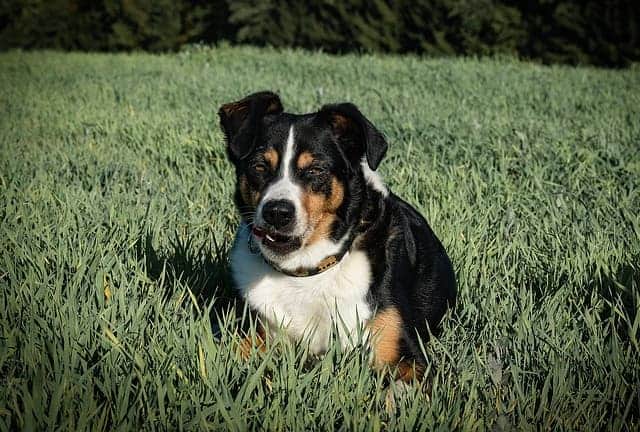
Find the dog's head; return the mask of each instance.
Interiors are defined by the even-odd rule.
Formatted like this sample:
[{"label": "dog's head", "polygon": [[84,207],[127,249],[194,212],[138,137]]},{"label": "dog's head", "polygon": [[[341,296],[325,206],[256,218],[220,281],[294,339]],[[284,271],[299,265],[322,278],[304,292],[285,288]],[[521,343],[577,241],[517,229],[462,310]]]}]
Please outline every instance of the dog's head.
[{"label": "dog's head", "polygon": [[354,105],[347,103],[323,106],[318,112],[302,115],[285,113],[279,97],[272,92],[261,92],[250,95],[239,101],[223,105],[219,111],[220,123],[226,137],[228,156],[236,168],[237,182],[235,199],[242,218],[251,227],[253,237],[264,256],[277,263],[284,263],[293,256],[303,257],[290,265],[303,265],[330,250],[338,248],[358,221],[367,188],[386,195],[386,189],[374,173],[387,149],[385,138],[362,114]]}]

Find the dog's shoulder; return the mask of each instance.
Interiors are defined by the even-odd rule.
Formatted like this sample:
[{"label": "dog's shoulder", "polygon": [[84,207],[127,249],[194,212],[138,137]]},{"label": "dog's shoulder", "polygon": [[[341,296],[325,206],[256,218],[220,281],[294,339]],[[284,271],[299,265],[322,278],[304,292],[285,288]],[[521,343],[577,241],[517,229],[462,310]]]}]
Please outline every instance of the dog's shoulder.
[{"label": "dog's shoulder", "polygon": [[389,193],[378,205],[377,218],[371,224],[370,228],[363,234],[358,246],[367,253],[373,271],[372,296],[377,299],[378,307],[383,307],[387,304],[406,304],[407,308],[428,307],[435,303],[452,305],[456,294],[456,284],[453,268],[444,248],[427,221],[415,208],[393,193]]}]

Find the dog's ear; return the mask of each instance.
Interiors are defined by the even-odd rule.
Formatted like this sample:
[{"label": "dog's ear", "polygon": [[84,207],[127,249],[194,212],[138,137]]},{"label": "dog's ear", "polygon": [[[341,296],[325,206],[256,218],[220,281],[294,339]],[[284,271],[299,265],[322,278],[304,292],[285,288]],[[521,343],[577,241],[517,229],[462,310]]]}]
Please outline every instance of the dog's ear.
[{"label": "dog's ear", "polygon": [[273,92],[265,91],[261,91],[250,95],[239,101],[222,105],[218,112],[221,127],[226,137],[230,156],[235,159],[241,160],[248,156],[255,147],[256,129],[261,119],[265,116],[271,114],[278,114],[283,112],[283,108],[279,96]]},{"label": "dog's ear", "polygon": [[372,170],[376,170],[387,151],[387,143],[381,132],[376,129],[373,125],[359,110],[356,106],[350,103],[342,103],[323,106],[320,111],[321,115],[326,116],[330,124],[339,144],[349,160],[353,163],[359,163],[361,158],[366,154],[366,159],[369,166]]}]

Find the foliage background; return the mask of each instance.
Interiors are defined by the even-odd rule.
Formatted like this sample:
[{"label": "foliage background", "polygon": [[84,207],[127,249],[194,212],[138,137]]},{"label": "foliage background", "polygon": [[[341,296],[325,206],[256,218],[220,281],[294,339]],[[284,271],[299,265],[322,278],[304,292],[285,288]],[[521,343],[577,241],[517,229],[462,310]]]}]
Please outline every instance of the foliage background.
[{"label": "foliage background", "polygon": [[302,2],[291,0],[97,0],[3,0],[0,4],[0,48],[55,48],[81,50],[176,50],[185,44],[197,42],[214,43],[222,40],[260,45],[305,47],[339,53],[354,51],[404,53],[420,53],[430,56],[462,54],[469,55],[514,55],[547,63],[592,64],[603,66],[625,66],[640,59],[640,3],[634,0],[542,0],[524,1],[502,0],[353,0],[349,1],[313,0]]}]

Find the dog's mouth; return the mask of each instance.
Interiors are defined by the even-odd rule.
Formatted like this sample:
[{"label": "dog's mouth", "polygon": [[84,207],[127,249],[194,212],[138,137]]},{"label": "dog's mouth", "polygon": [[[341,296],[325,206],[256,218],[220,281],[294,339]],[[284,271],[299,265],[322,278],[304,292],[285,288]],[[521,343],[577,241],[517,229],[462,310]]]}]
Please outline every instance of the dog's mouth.
[{"label": "dog's mouth", "polygon": [[274,231],[270,231],[264,228],[254,226],[252,229],[253,236],[259,241],[268,249],[273,252],[280,255],[285,255],[298,249],[301,245],[301,240],[299,237],[291,236]]}]

